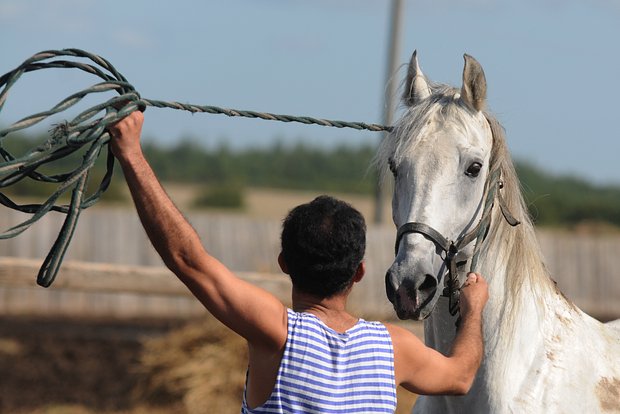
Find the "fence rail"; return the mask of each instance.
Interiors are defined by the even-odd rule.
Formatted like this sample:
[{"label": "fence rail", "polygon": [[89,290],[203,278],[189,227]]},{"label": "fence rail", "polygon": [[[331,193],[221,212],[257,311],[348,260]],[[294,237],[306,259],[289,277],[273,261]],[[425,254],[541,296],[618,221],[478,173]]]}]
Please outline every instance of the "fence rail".
[{"label": "fence rail", "polygon": [[[29,259],[0,257],[0,313],[9,314],[21,313],[54,315],[61,314],[77,316],[146,317],[167,317],[176,319],[197,316],[205,312],[204,308],[195,300],[187,288],[164,267],[129,266],[69,261],[62,266],[62,275],[51,288],[45,289],[37,287],[31,275],[38,273],[39,260]],[[239,272],[238,276],[247,281],[265,288],[285,303],[290,301],[290,281],[281,275],[250,272]]]},{"label": "fence rail", "polygon": [[[37,269],[61,226],[63,216],[49,215],[17,238],[0,242],[0,282],[0,313],[40,312],[85,314],[92,313],[114,316],[191,316],[205,311],[188,295],[185,289],[165,268],[148,241],[134,212],[128,209],[94,208],[82,216],[64,265],[54,285],[48,289],[34,287]],[[620,235],[599,236],[540,231],[539,236],[547,267],[565,294],[588,313],[604,318],[620,317]],[[200,235],[207,249],[240,275],[273,291],[284,300],[288,300],[289,285],[288,278],[280,273],[276,259],[279,249],[280,222],[276,220],[254,219],[239,215],[192,213],[187,216]],[[368,232],[367,275],[355,290],[351,300],[352,310],[367,316],[386,318],[394,314],[385,296],[383,276],[393,260],[394,230],[392,226],[370,226]],[[23,214],[5,210],[0,217],[0,227],[6,229],[23,219]]]}]

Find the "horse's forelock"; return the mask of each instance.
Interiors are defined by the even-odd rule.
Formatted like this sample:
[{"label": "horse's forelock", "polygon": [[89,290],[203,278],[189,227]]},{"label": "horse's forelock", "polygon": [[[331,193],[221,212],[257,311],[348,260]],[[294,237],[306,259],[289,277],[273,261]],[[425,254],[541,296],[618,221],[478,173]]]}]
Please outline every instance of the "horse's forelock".
[{"label": "horse's forelock", "polygon": [[430,97],[414,106],[408,106],[403,115],[397,122],[392,132],[381,141],[374,163],[383,179],[389,176],[388,160],[394,160],[397,164],[409,154],[414,151],[416,146],[424,135],[422,131],[425,127],[428,120],[434,117],[449,118],[454,120],[465,129],[469,126],[462,111],[468,107],[459,99],[460,90],[443,84],[429,83],[432,93]]}]

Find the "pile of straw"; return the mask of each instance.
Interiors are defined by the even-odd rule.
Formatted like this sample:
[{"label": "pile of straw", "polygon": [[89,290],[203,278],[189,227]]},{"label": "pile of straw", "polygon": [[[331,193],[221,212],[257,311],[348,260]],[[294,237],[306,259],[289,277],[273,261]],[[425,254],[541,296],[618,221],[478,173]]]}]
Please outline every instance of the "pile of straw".
[{"label": "pile of straw", "polygon": [[245,341],[210,316],[208,319],[193,322],[163,337],[146,341],[140,360],[140,369],[143,379],[137,390],[136,398],[154,403],[168,403],[181,400],[185,411],[189,414],[209,412],[218,413],[238,413],[240,409],[247,366],[247,346]]}]

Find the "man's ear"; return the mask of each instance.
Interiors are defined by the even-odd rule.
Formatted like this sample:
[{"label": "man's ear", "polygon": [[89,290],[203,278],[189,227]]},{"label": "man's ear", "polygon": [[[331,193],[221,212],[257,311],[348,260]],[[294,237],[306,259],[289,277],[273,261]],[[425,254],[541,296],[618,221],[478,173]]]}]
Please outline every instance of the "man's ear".
[{"label": "man's ear", "polygon": [[358,267],[354,276],[352,280],[354,282],[352,283],[357,283],[361,281],[362,280],[364,276],[366,271],[365,263],[363,260]]},{"label": "man's ear", "polygon": [[285,274],[289,274],[288,267],[284,259],[282,252],[280,252],[278,256],[278,263],[281,269]]}]

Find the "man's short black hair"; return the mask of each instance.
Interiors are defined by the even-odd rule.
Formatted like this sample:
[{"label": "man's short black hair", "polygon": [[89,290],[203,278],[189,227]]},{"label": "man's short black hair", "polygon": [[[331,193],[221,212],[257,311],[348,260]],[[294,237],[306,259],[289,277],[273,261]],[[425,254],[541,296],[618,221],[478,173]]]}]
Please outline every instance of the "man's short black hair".
[{"label": "man's short black hair", "polygon": [[344,202],[328,196],[320,196],[309,203],[303,204],[293,209],[284,220],[281,239],[282,255],[294,286],[302,292],[323,298],[329,297],[342,292],[349,286],[364,256],[366,244],[366,226],[364,218],[355,208]]}]

